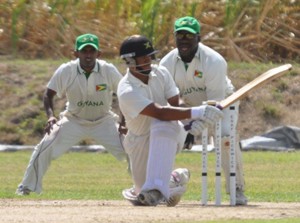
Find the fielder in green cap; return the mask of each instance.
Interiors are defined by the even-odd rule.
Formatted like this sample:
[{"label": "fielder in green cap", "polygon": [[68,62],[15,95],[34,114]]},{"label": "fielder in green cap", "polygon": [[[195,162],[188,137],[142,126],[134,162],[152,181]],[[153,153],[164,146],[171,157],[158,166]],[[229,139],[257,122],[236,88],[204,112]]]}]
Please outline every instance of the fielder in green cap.
[{"label": "fielder in green cap", "polygon": [[[42,193],[42,184],[43,178],[52,160],[59,157],[68,151],[70,147],[77,144],[80,140],[89,139],[94,139],[96,144],[101,145],[117,159],[126,161],[127,156],[123,148],[122,141],[122,135],[125,128],[125,123],[118,124],[116,119],[118,116],[111,109],[113,93],[117,94],[117,86],[122,77],[120,73],[114,65],[99,58],[100,54],[98,37],[90,33],[81,35],[76,38],[74,55],[77,59],[64,63],[57,68],[47,85],[43,98],[44,107],[48,119],[45,125],[45,135],[41,141],[35,148],[23,178],[16,191],[17,195],[28,195],[32,192],[38,193]],[[65,110],[58,115],[55,113],[54,104],[56,96],[67,99]]]},{"label": "fielder in green cap", "polygon": [[[209,100],[220,101],[224,99],[234,92],[234,87],[227,75],[227,63],[221,55],[213,49],[201,43],[200,32],[201,27],[196,18],[188,16],[177,19],[174,23],[174,35],[176,44],[176,48],[163,57],[159,63],[168,69],[176,83],[180,91],[181,99],[186,107],[197,106]],[[222,120],[222,156],[222,166],[225,174],[226,182],[226,190],[229,194],[230,171],[229,170],[230,162],[229,164],[230,126],[230,119],[231,111],[234,118],[235,129],[238,121],[238,116],[239,102],[235,103],[233,112],[228,109],[223,110],[224,117]],[[247,199],[244,193],[245,187],[242,160],[242,154],[240,149],[238,135],[236,137],[236,159],[237,163],[236,174],[236,205],[247,205]],[[192,125],[186,140],[185,147],[190,150],[194,143],[194,135],[200,135],[203,130],[203,124],[201,120],[195,120]]]},{"label": "fielder in green cap", "polygon": [[87,77],[87,79],[96,64],[96,59],[101,56],[100,55],[99,44],[99,40],[97,36],[93,34],[87,33],[88,34],[84,34],[80,35],[76,38],[74,56],[79,59],[80,67],[84,70]]}]

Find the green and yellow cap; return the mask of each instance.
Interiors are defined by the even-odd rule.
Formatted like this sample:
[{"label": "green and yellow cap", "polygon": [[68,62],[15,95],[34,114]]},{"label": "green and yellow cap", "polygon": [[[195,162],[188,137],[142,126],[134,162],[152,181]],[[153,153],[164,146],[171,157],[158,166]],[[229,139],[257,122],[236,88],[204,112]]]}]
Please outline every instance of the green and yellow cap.
[{"label": "green and yellow cap", "polygon": [[77,37],[76,40],[75,46],[75,50],[78,51],[82,50],[84,47],[89,45],[93,47],[97,50],[99,50],[99,40],[97,36],[92,34],[87,33],[89,34],[84,34]]},{"label": "green and yellow cap", "polygon": [[176,20],[174,24],[174,32],[181,31],[179,30],[184,30],[194,34],[200,33],[200,25],[198,21],[194,17],[186,16],[187,17],[183,17]]}]

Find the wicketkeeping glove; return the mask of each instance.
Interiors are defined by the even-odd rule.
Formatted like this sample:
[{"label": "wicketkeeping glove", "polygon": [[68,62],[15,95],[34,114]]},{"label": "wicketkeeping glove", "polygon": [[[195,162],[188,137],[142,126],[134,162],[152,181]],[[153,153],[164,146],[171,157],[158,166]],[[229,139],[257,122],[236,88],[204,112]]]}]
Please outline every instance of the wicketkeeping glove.
[{"label": "wicketkeeping glove", "polygon": [[185,140],[184,145],[184,149],[191,150],[191,149],[194,144],[195,140],[194,141],[194,136],[192,134],[188,133]]}]

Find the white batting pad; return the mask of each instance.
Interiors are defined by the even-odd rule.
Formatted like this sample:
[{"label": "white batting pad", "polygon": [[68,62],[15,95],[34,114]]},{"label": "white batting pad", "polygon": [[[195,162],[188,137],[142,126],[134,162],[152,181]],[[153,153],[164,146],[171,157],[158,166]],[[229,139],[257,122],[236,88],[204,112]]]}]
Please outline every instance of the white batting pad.
[{"label": "white batting pad", "polygon": [[169,182],[176,154],[177,148],[177,142],[176,138],[178,134],[178,126],[177,122],[165,122],[157,120],[154,120],[151,126],[150,137],[150,144],[147,171],[146,181],[141,190],[144,191],[155,189],[159,190],[163,194],[165,198],[169,198]]}]

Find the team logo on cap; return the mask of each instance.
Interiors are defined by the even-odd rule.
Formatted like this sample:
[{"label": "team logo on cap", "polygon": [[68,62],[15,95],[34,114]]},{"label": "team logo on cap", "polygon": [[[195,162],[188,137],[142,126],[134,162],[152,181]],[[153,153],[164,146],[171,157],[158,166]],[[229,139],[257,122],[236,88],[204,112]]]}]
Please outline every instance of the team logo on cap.
[{"label": "team logo on cap", "polygon": [[180,25],[183,25],[187,24],[192,25],[192,22],[190,21],[181,21]]},{"label": "team logo on cap", "polygon": [[88,41],[94,42],[95,41],[93,37],[86,37],[82,39],[83,44],[85,42],[90,42]]},{"label": "team logo on cap", "polygon": [[151,48],[151,46],[150,42],[147,42],[143,45],[145,45],[145,49]]}]

